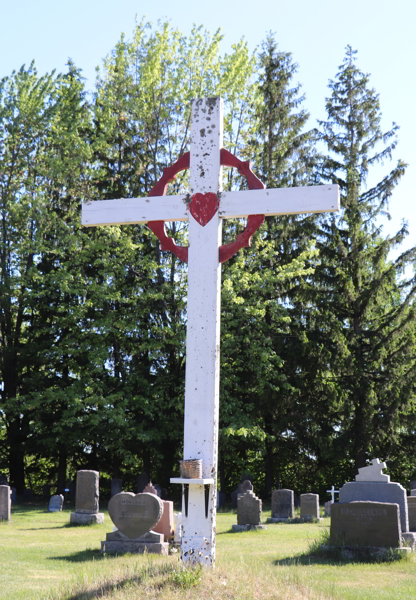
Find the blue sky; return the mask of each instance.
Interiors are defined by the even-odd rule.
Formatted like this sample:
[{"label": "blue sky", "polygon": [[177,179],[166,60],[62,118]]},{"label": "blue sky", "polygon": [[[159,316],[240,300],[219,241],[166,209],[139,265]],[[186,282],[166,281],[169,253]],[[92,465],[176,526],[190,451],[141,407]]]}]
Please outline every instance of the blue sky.
[{"label": "blue sky", "polygon": [[416,121],[414,103],[416,95],[415,71],[416,55],[416,2],[411,0],[350,0],[346,3],[332,0],[294,0],[290,2],[279,0],[234,1],[212,0],[208,3],[186,0],[158,0],[151,2],[140,0],[72,0],[66,3],[55,0],[1,0],[0,78],[34,59],[39,72],[63,71],[69,56],[82,69],[91,90],[94,84],[95,68],[114,47],[122,32],[129,38],[134,30],[136,14],[140,21],[145,15],[149,21],[168,20],[185,34],[189,33],[193,24],[202,25],[211,33],[220,28],[225,36],[222,49],[225,53],[243,36],[253,52],[270,30],[275,32],[280,50],[292,53],[293,59],[299,66],[297,77],[306,95],[305,107],[311,114],[309,126],[314,128],[317,119],[325,119],[325,98],[329,95],[328,80],[334,78],[343,59],[347,43],[358,51],[357,65],[364,72],[371,74],[370,84],[380,95],[383,131],[389,129],[394,121],[400,126],[398,147],[394,154],[392,163],[387,162],[375,175],[376,182],[401,158],[409,164],[407,173],[394,194],[390,206],[392,221],[383,220],[385,234],[393,234],[399,227],[403,218],[409,221],[410,234],[403,248],[415,244],[416,220]]}]

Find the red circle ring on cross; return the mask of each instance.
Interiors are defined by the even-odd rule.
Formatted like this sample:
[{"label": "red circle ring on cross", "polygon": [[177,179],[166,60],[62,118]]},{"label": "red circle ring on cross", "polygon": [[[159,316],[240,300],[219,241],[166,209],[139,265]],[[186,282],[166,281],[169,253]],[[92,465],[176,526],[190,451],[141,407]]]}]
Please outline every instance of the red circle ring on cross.
[{"label": "red circle ring on cross", "polygon": [[[243,232],[237,236],[235,241],[219,247],[219,263],[226,262],[243,247],[251,246],[251,237],[264,222],[264,215],[248,215],[247,224]],[[224,166],[236,167],[240,174],[246,178],[249,189],[265,189],[264,185],[251,170],[251,165],[250,161],[243,162],[237,158],[225,149],[220,149],[220,164]],[[178,257],[182,262],[188,262],[188,247],[178,246],[173,239],[166,235],[165,226],[164,221],[150,221],[146,224],[152,232],[158,237],[161,243],[161,250],[170,251]],[[165,169],[162,177],[154,186],[148,196],[161,196],[166,194],[168,183],[174,179],[177,173],[190,167],[190,153],[186,152],[176,163]],[[213,215],[219,207],[218,200]]]}]

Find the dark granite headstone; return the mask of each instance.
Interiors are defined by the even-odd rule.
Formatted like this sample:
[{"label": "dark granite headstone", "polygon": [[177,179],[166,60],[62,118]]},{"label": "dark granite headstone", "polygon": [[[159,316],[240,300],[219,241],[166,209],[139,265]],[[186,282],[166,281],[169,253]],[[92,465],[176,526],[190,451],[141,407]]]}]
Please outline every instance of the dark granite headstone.
[{"label": "dark granite headstone", "polygon": [[349,503],[334,503],[331,508],[331,544],[335,545],[381,547],[399,547],[401,543],[401,531],[398,504],[374,502],[351,502]]},{"label": "dark granite headstone", "polygon": [[407,497],[408,507],[409,529],[410,532],[416,532],[416,495],[414,496]]},{"label": "dark granite headstone", "polygon": [[122,489],[122,479],[117,478],[113,478],[111,481],[111,497],[119,493],[121,493]]},{"label": "dark granite headstone", "polygon": [[142,472],[137,476],[136,481],[136,485],[137,493],[143,493],[144,489],[147,485],[149,482],[148,476],[146,472]]},{"label": "dark granite headstone", "polygon": [[11,500],[12,504],[15,504],[17,501],[17,492],[15,487],[12,487],[11,490]]},{"label": "dark granite headstone", "polygon": [[31,489],[27,488],[25,488],[23,494],[23,500],[25,501],[29,501],[33,500],[33,493]]},{"label": "dark granite headstone", "polygon": [[290,519],[294,517],[294,493],[292,490],[284,489],[272,490],[272,518],[283,519]]}]

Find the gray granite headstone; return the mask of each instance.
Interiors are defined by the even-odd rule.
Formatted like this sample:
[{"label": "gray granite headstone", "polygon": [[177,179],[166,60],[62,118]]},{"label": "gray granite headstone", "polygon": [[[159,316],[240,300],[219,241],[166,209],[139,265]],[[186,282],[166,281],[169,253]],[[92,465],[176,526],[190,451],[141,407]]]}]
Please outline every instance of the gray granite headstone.
[{"label": "gray granite headstone", "polygon": [[98,513],[99,509],[99,472],[92,470],[81,470],[77,472],[76,489],[76,500],[75,511],[78,513],[91,514]]},{"label": "gray granite headstone", "polygon": [[240,494],[244,494],[247,491],[253,491],[253,486],[251,481],[247,479],[248,480],[244,480],[240,485]]},{"label": "gray granite headstone", "polygon": [[217,505],[216,503],[217,509],[219,509],[225,506],[225,493],[223,492],[217,492]]},{"label": "gray granite headstone", "polygon": [[363,481],[346,482],[340,489],[339,498],[339,503],[347,503],[357,501],[366,501],[388,503],[398,503],[400,510],[401,528],[403,532],[409,531],[407,501],[406,492],[405,488],[398,483],[393,482]]},{"label": "gray granite headstone", "polygon": [[64,497],[61,493],[61,495],[52,495],[49,501],[48,510],[50,512],[58,512],[62,511],[64,501]]},{"label": "gray granite headstone", "polygon": [[337,503],[333,504],[331,508],[331,544],[336,545],[382,547],[396,548],[401,546],[401,531],[398,504],[371,502],[365,502]]},{"label": "gray granite headstone", "polygon": [[325,502],[324,507],[324,517],[330,517],[331,515],[331,505],[333,504],[332,500],[328,500],[330,501]]},{"label": "gray granite headstone", "polygon": [[111,497],[119,493],[121,493],[122,489],[122,479],[117,478],[113,478],[111,481]]},{"label": "gray granite headstone", "polygon": [[305,493],[307,494],[301,494],[300,499],[300,515],[301,519],[311,520],[320,518],[319,501],[319,494]]},{"label": "gray granite headstone", "polygon": [[146,472],[141,472],[136,478],[136,487],[137,493],[143,493],[143,492],[149,481],[148,476]]},{"label": "gray granite headstone", "polygon": [[411,496],[416,496],[416,489],[412,489],[410,495]]},{"label": "gray granite headstone", "polygon": [[158,523],[162,516],[163,510],[163,503],[158,496],[148,493],[144,493],[136,495],[130,492],[122,492],[113,497],[108,504],[108,511],[111,519],[116,527],[126,536],[131,539],[139,538],[151,530]]},{"label": "gray granite headstone", "polygon": [[410,488],[411,490],[416,489],[416,480],[412,480],[411,482],[410,480]]},{"label": "gray granite headstone", "polygon": [[0,521],[9,521],[11,517],[11,498],[10,487],[7,485],[0,485]]},{"label": "gray granite headstone", "polygon": [[290,519],[294,517],[294,491],[287,489],[272,490],[272,518],[281,519]]},{"label": "gray granite headstone", "polygon": [[411,496],[407,498],[408,506],[409,531],[414,532],[416,532],[416,496]]},{"label": "gray granite headstone", "polygon": [[243,494],[238,496],[237,505],[237,525],[260,525],[262,508],[262,501],[250,489]]},{"label": "gray granite headstone", "polygon": [[26,501],[32,501],[33,499],[33,493],[31,489],[29,488],[25,488],[23,494],[23,500]]}]

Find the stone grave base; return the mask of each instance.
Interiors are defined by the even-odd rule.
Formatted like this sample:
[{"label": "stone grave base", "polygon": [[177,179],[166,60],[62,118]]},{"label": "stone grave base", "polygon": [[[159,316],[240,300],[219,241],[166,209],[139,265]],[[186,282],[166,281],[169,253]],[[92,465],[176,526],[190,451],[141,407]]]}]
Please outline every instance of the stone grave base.
[{"label": "stone grave base", "polygon": [[114,554],[127,554],[125,553],[139,554],[145,552],[159,554],[167,556],[169,553],[169,544],[164,541],[164,535],[151,531],[138,538],[133,539],[129,538],[117,530],[117,531],[111,533],[107,533],[106,540],[101,542],[101,553]]},{"label": "stone grave base", "polygon": [[290,518],[281,518],[271,517],[267,519],[267,523],[281,523],[279,522],[288,523],[294,520]]},{"label": "stone grave base", "polygon": [[291,522],[294,523],[320,523],[323,519],[319,517],[307,516],[302,516],[304,517],[297,518],[292,520]]},{"label": "stone grave base", "polygon": [[416,552],[416,532],[405,532],[400,535],[402,535],[403,545],[404,543],[406,547],[412,548],[411,549]]},{"label": "stone grave base", "polygon": [[362,546],[345,546],[325,545],[321,545],[320,548],[322,551],[327,553],[336,552],[340,554],[343,559],[359,559],[363,560],[374,559],[378,559],[382,560],[389,559],[393,556],[396,557],[406,557],[412,550],[408,547],[399,547],[395,548]]},{"label": "stone grave base", "polygon": [[240,532],[252,530],[262,530],[266,529],[266,525],[243,525],[233,524],[232,527],[232,531],[236,532]]},{"label": "stone grave base", "polygon": [[79,513],[75,512],[71,514],[70,519],[70,523],[73,524],[87,525],[92,524],[104,524],[104,513]]}]

